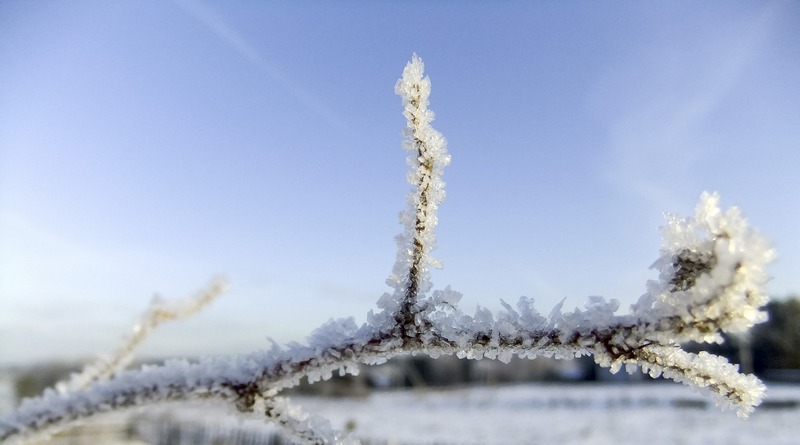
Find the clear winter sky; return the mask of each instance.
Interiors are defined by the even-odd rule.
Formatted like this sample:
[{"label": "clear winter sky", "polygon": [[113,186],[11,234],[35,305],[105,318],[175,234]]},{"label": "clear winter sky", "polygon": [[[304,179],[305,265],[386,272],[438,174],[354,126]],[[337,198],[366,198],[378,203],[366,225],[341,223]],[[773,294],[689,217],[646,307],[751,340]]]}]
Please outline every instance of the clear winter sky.
[{"label": "clear winter sky", "polygon": [[800,2],[772,2],[272,1],[53,1],[0,1],[0,364],[86,357],[112,350],[153,296],[182,298],[201,288],[217,273],[229,277],[231,290],[199,316],[164,327],[145,343],[142,355],[238,353],[268,346],[267,336],[279,342],[299,341],[331,317],[355,316],[360,323],[382,293],[396,254],[393,237],[402,230],[396,219],[409,189],[400,133],[405,124],[394,85],[414,51],[422,57],[433,86],[434,126],[447,137],[453,160],[445,175],[448,196],[441,209],[437,255],[446,268],[433,274],[436,288],[448,285],[464,293],[463,307],[471,312],[478,303],[494,309],[523,295],[535,298],[544,315],[565,296],[565,309],[582,305],[589,294],[619,299],[624,310],[642,294],[658,251],[663,212],[691,213],[702,190],[720,191],[724,205],[739,205],[754,225],[772,239],[780,257],[771,269],[770,294],[782,297],[800,291]]}]

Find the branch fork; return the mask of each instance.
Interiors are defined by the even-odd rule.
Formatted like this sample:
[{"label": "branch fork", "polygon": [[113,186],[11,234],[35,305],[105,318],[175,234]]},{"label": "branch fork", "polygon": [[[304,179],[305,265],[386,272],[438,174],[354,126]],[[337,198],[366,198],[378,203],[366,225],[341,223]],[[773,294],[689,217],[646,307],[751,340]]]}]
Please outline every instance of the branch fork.
[{"label": "branch fork", "polygon": [[686,341],[719,342],[722,332],[742,332],[766,318],[762,308],[767,302],[764,287],[768,278],[764,269],[775,255],[768,243],[750,228],[736,207],[721,211],[717,194],[703,194],[693,217],[685,218],[669,215],[662,231],[663,242],[660,257],[653,265],[660,277],[647,283],[645,293],[626,315],[617,315],[619,302],[592,296],[584,308],[562,313],[560,304],[545,318],[534,309],[532,300],[522,297],[514,307],[504,302],[498,314],[479,307],[473,315],[466,315],[457,307],[461,294],[449,288],[431,291],[430,268],[440,266],[430,255],[435,245],[436,212],[444,197],[443,169],[451,162],[444,137],[430,125],[435,115],[428,109],[430,88],[421,59],[414,54],[394,89],[402,99],[407,125],[404,131],[412,189],[400,218],[405,230],[397,238],[399,253],[387,282],[393,290],[378,299],[378,312],[369,311],[366,323],[358,327],[352,318],[331,320],[313,332],[305,345],[296,344],[224,359],[205,359],[198,362],[174,361],[136,371],[115,370],[91,378],[89,384],[69,385],[70,391],[48,391],[39,398],[26,400],[13,412],[0,419],[0,441],[17,439],[109,411],[173,400],[216,399],[228,402],[240,411],[261,413],[302,444],[355,443],[355,439],[337,434],[326,421],[310,416],[277,395],[283,389],[297,385],[302,377],[312,382],[331,377],[333,372],[357,374],[359,365],[377,365],[399,355],[424,354],[434,357],[454,354],[461,358],[510,360],[515,355],[522,358],[593,356],[596,363],[617,373],[624,365],[628,373],[639,369],[653,377],[662,376],[709,392],[719,404],[745,418],[760,402],[766,387],[754,376],[742,374],[723,358],[706,353],[692,354],[679,348]]}]

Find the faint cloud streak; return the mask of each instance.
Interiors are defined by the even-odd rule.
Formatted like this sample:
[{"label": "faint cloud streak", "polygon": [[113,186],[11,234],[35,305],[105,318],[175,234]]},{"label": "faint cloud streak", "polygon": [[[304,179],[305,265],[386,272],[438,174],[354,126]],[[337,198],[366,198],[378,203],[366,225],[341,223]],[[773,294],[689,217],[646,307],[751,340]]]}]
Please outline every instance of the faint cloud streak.
[{"label": "faint cloud streak", "polygon": [[675,208],[680,201],[677,196],[681,185],[692,185],[692,174],[702,161],[721,149],[705,145],[702,138],[705,131],[719,131],[719,127],[708,127],[708,119],[731,94],[737,94],[737,88],[745,71],[756,59],[768,36],[776,12],[774,8],[768,8],[763,14],[743,25],[720,24],[714,27],[706,27],[698,22],[692,23],[692,29],[703,30],[688,36],[676,36],[659,41],[646,43],[623,63],[610,66],[595,88],[588,104],[608,129],[608,160],[601,168],[608,179],[659,209]]},{"label": "faint cloud streak", "polygon": [[292,96],[310,110],[319,116],[336,129],[343,134],[348,133],[348,126],[328,107],[318,98],[304,88],[279,69],[267,62],[251,44],[238,32],[226,23],[223,18],[209,7],[201,2],[193,0],[173,0],[173,2],[189,15],[207,28],[238,54],[255,66],[279,85]]}]

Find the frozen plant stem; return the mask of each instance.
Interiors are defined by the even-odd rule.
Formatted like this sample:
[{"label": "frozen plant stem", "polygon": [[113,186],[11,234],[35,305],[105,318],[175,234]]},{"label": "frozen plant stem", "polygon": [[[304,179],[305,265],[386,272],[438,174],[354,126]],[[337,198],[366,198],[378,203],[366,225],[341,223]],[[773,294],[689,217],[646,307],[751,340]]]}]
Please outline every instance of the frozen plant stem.
[{"label": "frozen plant stem", "polygon": [[56,384],[56,389],[60,392],[64,393],[84,388],[96,381],[108,379],[118,372],[126,368],[132,361],[136,350],[147,337],[159,326],[164,323],[190,317],[203,309],[226,291],[228,282],[222,277],[218,277],[210,283],[206,289],[188,298],[173,302],[168,302],[156,297],[132,329],[132,333],[109,359],[100,359],[84,368],[80,373],[74,374],[66,381]]},{"label": "frozen plant stem", "polygon": [[[408,274],[408,282],[398,320],[402,325],[409,325],[414,323],[415,308],[418,298],[424,249],[421,239],[426,227],[426,210],[428,203],[428,190],[433,168],[431,159],[425,156],[427,152],[425,142],[418,138],[419,121],[412,113],[409,122],[413,129],[413,142],[417,152],[417,158],[419,162],[419,182],[416,186],[419,191],[419,202],[417,206],[414,224],[415,235],[412,244],[411,262]],[[417,83],[415,90],[416,96],[411,100],[410,104],[418,109],[420,100],[419,93],[419,86]]]},{"label": "frozen plant stem", "polygon": [[461,294],[449,288],[431,291],[430,268],[438,265],[430,254],[435,245],[436,212],[444,197],[443,169],[450,161],[443,136],[429,125],[434,116],[427,108],[431,82],[423,74],[423,63],[415,54],[394,90],[402,97],[407,124],[403,144],[408,153],[410,191],[407,208],[400,216],[405,231],[398,237],[398,256],[388,283],[394,290],[378,299],[379,312],[369,312],[366,323],[358,327],[352,318],[331,320],[310,334],[307,345],[294,344],[240,356],[202,360],[198,362],[173,361],[161,366],[117,373],[110,379],[93,381],[87,387],[63,393],[48,391],[39,398],[26,400],[14,411],[0,419],[0,441],[19,438],[105,412],[173,400],[215,399],[227,402],[242,412],[263,414],[300,443],[355,443],[355,439],[339,435],[327,423],[305,413],[277,396],[282,389],[297,385],[302,377],[312,382],[331,377],[333,372],[357,374],[359,364],[374,365],[405,354],[425,354],[434,358],[455,353],[459,358],[509,360],[514,356],[531,359],[541,355],[562,358],[592,355],[596,363],[616,373],[624,366],[628,372],[642,371],[654,377],[661,376],[710,392],[719,405],[745,417],[760,403],[765,387],[755,376],[739,374],[738,367],[713,354],[691,354],[679,348],[684,341],[719,342],[723,333],[743,332],[764,319],[766,267],[775,254],[764,238],[752,230],[736,208],[721,210],[718,195],[703,193],[692,217],[667,216],[660,256],[653,266],[660,275],[646,284],[646,291],[626,315],[618,315],[619,302],[590,296],[584,308],[564,313],[558,305],[547,318],[536,312],[531,299],[521,298],[514,308],[502,301],[504,309],[495,314],[481,307],[470,317],[457,307]]},{"label": "frozen plant stem", "polygon": [[409,207],[401,217],[405,227],[405,234],[398,239],[399,251],[394,273],[401,276],[394,281],[395,292],[402,296],[399,310],[396,315],[397,324],[408,342],[418,338],[421,331],[427,328],[417,316],[420,309],[418,305],[421,295],[430,287],[428,266],[437,266],[436,262],[429,255],[435,244],[436,212],[444,197],[443,169],[450,161],[445,138],[429,124],[434,120],[434,113],[428,109],[431,87],[429,78],[424,76],[424,66],[421,59],[414,53],[411,61],[405,68],[402,76],[395,86],[395,91],[402,99],[407,124],[404,133],[405,138],[403,145],[408,153],[407,161],[411,169],[408,180],[414,187],[408,198]]}]

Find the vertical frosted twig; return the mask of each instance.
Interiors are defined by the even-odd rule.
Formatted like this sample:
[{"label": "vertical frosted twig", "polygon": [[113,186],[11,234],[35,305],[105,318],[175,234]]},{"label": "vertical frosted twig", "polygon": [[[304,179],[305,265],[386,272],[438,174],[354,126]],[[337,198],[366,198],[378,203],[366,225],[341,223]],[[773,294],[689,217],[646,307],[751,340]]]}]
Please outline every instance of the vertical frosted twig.
[{"label": "vertical frosted twig", "polygon": [[408,207],[400,216],[406,231],[398,238],[398,257],[390,280],[395,288],[395,298],[401,303],[395,320],[404,327],[414,329],[417,300],[430,288],[429,267],[439,265],[429,254],[435,246],[435,227],[437,223],[437,210],[444,197],[443,168],[451,162],[444,137],[429,124],[434,120],[434,113],[428,109],[431,88],[430,79],[424,76],[424,63],[415,53],[404,69],[402,77],[395,86],[395,91],[402,99],[407,125],[404,131],[403,148],[409,152],[407,160],[410,169],[408,180],[414,187],[408,196]]}]

